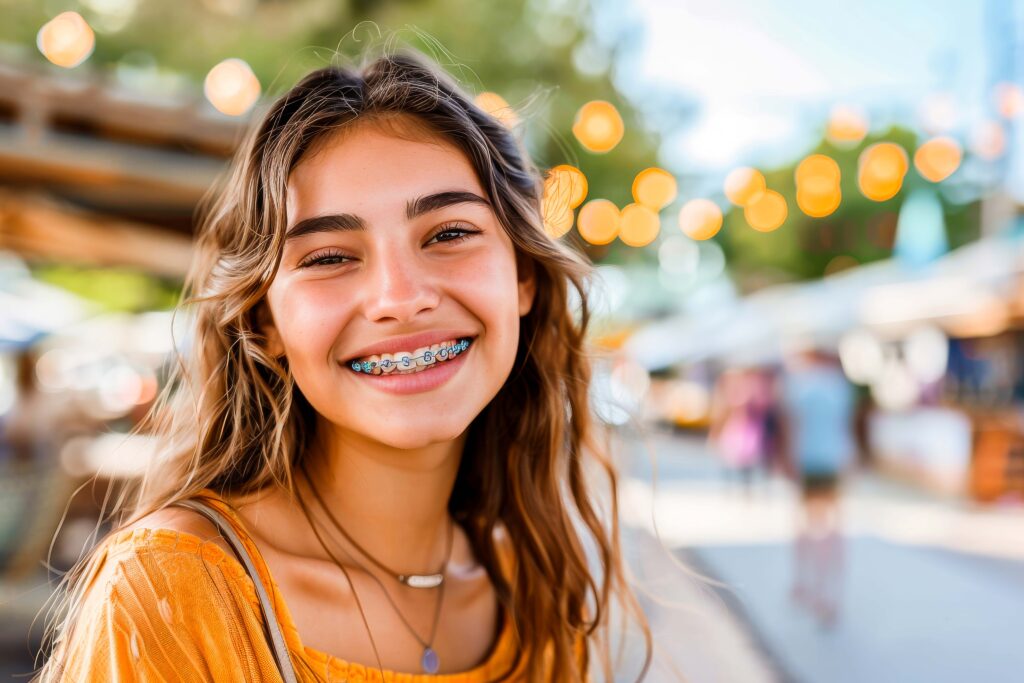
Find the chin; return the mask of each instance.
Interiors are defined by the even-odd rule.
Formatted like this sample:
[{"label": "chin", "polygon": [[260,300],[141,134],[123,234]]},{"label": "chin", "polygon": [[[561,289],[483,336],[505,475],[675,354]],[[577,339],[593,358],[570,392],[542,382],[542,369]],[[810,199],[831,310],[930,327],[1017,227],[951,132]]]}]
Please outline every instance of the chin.
[{"label": "chin", "polygon": [[452,441],[459,437],[465,430],[438,430],[418,429],[414,427],[404,426],[401,431],[389,431],[383,434],[370,436],[387,445],[397,449],[406,450],[421,449],[433,445]]}]

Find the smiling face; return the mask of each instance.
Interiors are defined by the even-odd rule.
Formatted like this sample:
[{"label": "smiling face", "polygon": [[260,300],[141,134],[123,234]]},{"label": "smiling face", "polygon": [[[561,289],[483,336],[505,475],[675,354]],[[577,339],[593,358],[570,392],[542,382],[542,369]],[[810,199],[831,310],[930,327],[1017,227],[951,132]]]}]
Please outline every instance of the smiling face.
[{"label": "smiling face", "polygon": [[[511,372],[518,347],[520,317],[529,312],[534,296],[534,279],[518,274],[512,241],[500,224],[468,159],[459,149],[411,122],[391,121],[388,126],[362,122],[326,140],[298,164],[289,177],[287,192],[288,240],[265,300],[272,320],[265,325],[270,353],[285,356],[298,388],[320,416],[320,427],[351,438],[364,438],[405,450],[458,438],[498,392]],[[439,330],[462,330],[477,336],[447,381],[430,389],[400,394],[383,390],[379,378],[354,372],[347,362],[367,347],[398,337]],[[441,365],[400,381],[446,371]]]}]

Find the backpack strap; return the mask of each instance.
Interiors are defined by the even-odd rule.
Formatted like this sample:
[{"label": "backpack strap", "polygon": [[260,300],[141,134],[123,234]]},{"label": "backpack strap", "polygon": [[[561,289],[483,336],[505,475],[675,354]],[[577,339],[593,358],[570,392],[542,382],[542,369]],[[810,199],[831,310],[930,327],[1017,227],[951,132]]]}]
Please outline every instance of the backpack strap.
[{"label": "backpack strap", "polygon": [[185,507],[201,514],[217,526],[234,551],[254,582],[264,618],[264,629],[270,643],[277,664],[285,683],[297,683],[297,679],[281,628],[266,588],[244,543],[232,525],[221,512],[209,505],[193,498],[174,502],[173,505]]}]

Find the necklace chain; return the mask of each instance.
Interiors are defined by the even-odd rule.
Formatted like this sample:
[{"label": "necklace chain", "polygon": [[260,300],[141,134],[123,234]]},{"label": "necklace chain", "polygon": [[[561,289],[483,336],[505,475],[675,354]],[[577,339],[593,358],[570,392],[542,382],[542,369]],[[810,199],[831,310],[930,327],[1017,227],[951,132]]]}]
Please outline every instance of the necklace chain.
[{"label": "necklace chain", "polygon": [[[440,569],[432,575],[402,574],[388,567],[362,547],[345,529],[333,514],[325,503],[303,467],[303,474],[309,484],[318,503],[332,523],[343,537],[376,566],[391,575],[402,584],[412,587],[434,587],[443,582],[449,559],[449,552],[446,552],[446,558]],[[431,579],[435,577],[439,577],[436,581],[417,586],[414,580],[418,578]],[[450,525],[447,543],[450,552],[452,531]],[[411,579],[415,583],[410,583]]]},{"label": "necklace chain", "polygon": [[336,565],[341,569],[352,592],[358,609],[369,639],[381,676],[381,680],[384,680],[383,669],[377,647],[352,579],[342,563],[337,559],[327,546],[316,527],[309,512],[300,496],[297,496],[300,507],[320,545]]},{"label": "necklace chain", "polygon": [[[451,556],[454,522],[450,522],[446,542],[446,558],[440,572],[443,580],[437,585],[440,589],[438,593],[429,639],[425,642],[412,626],[399,608],[379,577],[369,571],[350,554],[346,553],[355,565],[366,573],[377,583],[387,600],[407,629],[424,649],[424,662],[428,652],[432,654],[436,663],[436,652],[431,648],[435,638],[444,596],[445,583],[443,579]],[[404,576],[390,570],[364,550],[348,535],[330,512],[308,474],[301,464],[300,469],[320,507],[326,514],[338,531],[364,555],[405,585],[410,585],[403,581]],[[320,544],[331,559],[344,572],[355,597],[355,587],[343,565],[329,549],[317,530],[300,497],[299,502]],[[356,603],[359,608],[380,668],[380,661],[374,641],[360,603],[356,595]]]}]

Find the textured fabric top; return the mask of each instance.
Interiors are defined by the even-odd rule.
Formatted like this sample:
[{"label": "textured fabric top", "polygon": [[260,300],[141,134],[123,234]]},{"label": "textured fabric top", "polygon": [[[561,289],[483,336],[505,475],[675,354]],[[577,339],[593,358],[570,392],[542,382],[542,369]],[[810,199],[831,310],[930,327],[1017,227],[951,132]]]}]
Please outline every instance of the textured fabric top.
[{"label": "textured fabric top", "polygon": [[[239,560],[215,544],[177,530],[139,528],[117,531],[102,541],[86,576],[87,593],[68,644],[68,655],[61,681],[209,681],[226,682],[281,681],[270,644],[266,641],[256,588]],[[380,672],[373,666],[344,660],[305,646],[281,594],[257,548],[233,509],[208,488],[202,495],[203,500],[225,513],[249,550],[273,602],[299,681],[381,682]],[[484,683],[504,675],[515,658],[516,642],[511,620],[505,617],[498,639],[484,662],[469,671],[446,674],[414,674],[384,670],[384,683]],[[522,680],[525,657],[510,681]],[[577,654],[585,643],[578,642]]]}]

